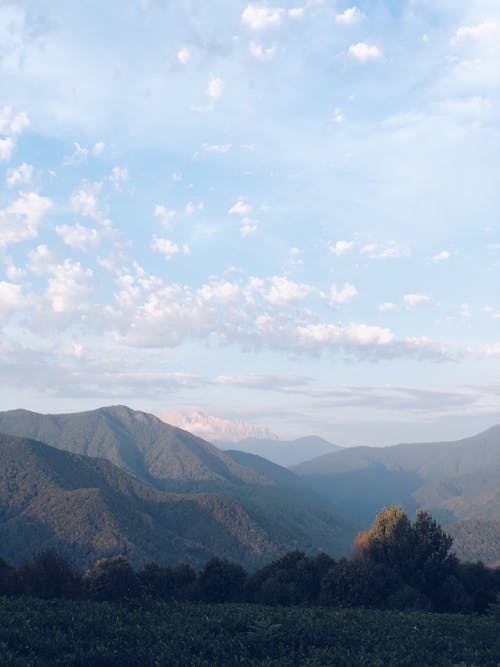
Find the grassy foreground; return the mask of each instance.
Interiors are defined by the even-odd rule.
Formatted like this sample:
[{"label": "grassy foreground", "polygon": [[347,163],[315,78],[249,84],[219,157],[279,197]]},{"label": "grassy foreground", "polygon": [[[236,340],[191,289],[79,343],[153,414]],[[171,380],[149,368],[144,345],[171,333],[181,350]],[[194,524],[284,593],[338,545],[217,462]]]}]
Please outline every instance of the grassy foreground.
[{"label": "grassy foreground", "polygon": [[105,603],[2,598],[0,602],[0,663],[3,667],[20,666],[104,666],[229,667],[241,665],[292,667],[325,665],[334,667],[387,666],[473,666],[498,667],[500,663],[500,624],[495,618],[448,615],[351,610],[336,611],[318,608],[276,608],[233,604],[216,605],[185,603],[154,603],[145,607]]}]

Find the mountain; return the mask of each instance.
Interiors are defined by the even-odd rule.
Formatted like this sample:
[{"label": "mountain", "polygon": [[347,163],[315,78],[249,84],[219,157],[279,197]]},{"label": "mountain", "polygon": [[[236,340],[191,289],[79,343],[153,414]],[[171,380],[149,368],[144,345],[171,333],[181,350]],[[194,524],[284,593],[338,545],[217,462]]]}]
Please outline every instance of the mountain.
[{"label": "mountain", "polygon": [[[500,515],[500,424],[472,437],[447,442],[402,444],[389,447],[354,447],[308,461],[292,468],[303,480],[337,507],[339,511],[364,525],[369,525],[380,508],[392,504],[401,504],[412,514],[419,506],[428,509],[438,521],[446,524],[474,520],[496,521]],[[460,540],[465,540],[465,529],[457,529],[455,537],[458,552],[461,548]],[[475,525],[477,531],[484,530],[485,524],[471,523],[469,530]],[[495,552],[495,560],[500,560],[500,550]]]},{"label": "mountain", "polygon": [[237,442],[219,441],[215,441],[216,445],[223,450],[236,450],[258,455],[282,466],[289,467],[319,456],[341,450],[343,448],[338,445],[333,444],[317,436],[307,436],[292,440],[282,440],[259,438],[245,438]]},{"label": "mountain", "polygon": [[271,476],[230,456],[211,444],[183,430],[166,424],[155,416],[121,406],[112,406],[82,413],[51,415],[44,415],[23,410],[16,410],[0,413],[0,432],[36,439],[68,452],[106,459],[142,482],[161,492],[199,494],[216,493],[238,504],[251,520],[267,537],[267,541],[280,553],[295,548],[310,552],[325,550],[336,555],[348,554],[357,528],[337,514],[330,502],[322,503],[301,483],[297,486]]},{"label": "mountain", "polygon": [[186,495],[161,493],[135,479],[106,460],[67,453],[36,441],[0,434],[0,557],[15,564],[31,558],[35,552],[48,547],[55,547],[79,567],[87,567],[100,557],[122,554],[135,564],[153,560],[162,563],[188,562],[199,566],[216,553],[252,566],[275,555],[279,549],[238,503],[217,495],[199,494]]}]

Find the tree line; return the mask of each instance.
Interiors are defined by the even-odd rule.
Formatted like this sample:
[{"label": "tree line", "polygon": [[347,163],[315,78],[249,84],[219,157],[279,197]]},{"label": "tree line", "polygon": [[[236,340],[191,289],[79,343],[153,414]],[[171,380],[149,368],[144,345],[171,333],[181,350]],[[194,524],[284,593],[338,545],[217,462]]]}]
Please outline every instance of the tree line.
[{"label": "tree line", "polygon": [[250,574],[240,565],[214,556],[199,572],[187,563],[169,567],[150,562],[137,571],[123,556],[99,559],[86,573],[81,573],[55,550],[45,550],[23,565],[14,568],[0,558],[0,594],[49,598],[88,599],[97,601],[150,600],[202,601],[209,602],[244,602],[274,605],[292,605],[410,610],[424,610],[441,612],[482,613],[497,602],[500,594],[500,568],[491,569],[480,563],[460,563],[451,550],[453,541],[427,512],[421,510],[412,522],[401,507],[393,506],[378,513],[370,529],[359,534],[355,542],[352,558],[336,560],[324,553],[312,556],[299,551],[292,551]]}]

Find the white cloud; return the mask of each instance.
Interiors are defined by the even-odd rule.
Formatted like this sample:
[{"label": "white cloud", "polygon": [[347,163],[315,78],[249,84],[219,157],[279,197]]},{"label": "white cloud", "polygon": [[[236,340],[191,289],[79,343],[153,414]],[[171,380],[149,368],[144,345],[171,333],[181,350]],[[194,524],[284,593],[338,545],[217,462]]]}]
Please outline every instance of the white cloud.
[{"label": "white cloud", "polygon": [[202,147],[204,151],[208,153],[223,154],[228,152],[231,148],[231,144],[213,144],[203,143]]},{"label": "white cloud", "polygon": [[378,61],[383,59],[383,53],[378,46],[360,42],[350,46],[348,52],[348,56],[352,59],[362,63],[370,61]]},{"label": "white cloud", "polygon": [[204,208],[204,203],[205,202],[201,201],[196,204],[195,204],[191,201],[187,203],[185,207],[185,211],[187,215],[191,215],[195,213],[197,211],[202,211]]},{"label": "white cloud", "polygon": [[253,30],[256,31],[266,30],[276,28],[281,25],[284,13],[284,9],[275,7],[268,7],[264,5],[249,4],[242,13],[242,21]]},{"label": "white cloud", "polygon": [[15,114],[10,106],[4,106],[0,111],[0,134],[11,136],[16,136],[20,134],[29,126],[30,122],[26,113],[22,112]]},{"label": "white cloud", "polygon": [[493,20],[489,20],[472,26],[462,26],[457,29],[452,38],[452,43],[457,43],[464,39],[480,39],[492,35],[498,31],[498,26],[497,22]]},{"label": "white cloud", "polygon": [[386,328],[356,323],[351,323],[348,325],[316,324],[310,324],[297,327],[297,332],[300,340],[305,346],[345,345],[352,346],[387,345],[395,341],[395,337],[392,331]]},{"label": "white cloud", "polygon": [[99,156],[104,152],[105,148],[105,143],[101,141],[97,141],[94,145],[92,149],[92,154],[95,156]]},{"label": "white cloud", "polygon": [[340,124],[344,122],[344,116],[341,109],[337,107],[338,108],[335,108],[333,113],[330,119],[332,123]]},{"label": "white cloud", "polygon": [[179,63],[183,64],[181,65],[185,65],[189,62],[191,55],[189,49],[185,47],[181,47],[177,52],[176,56]]},{"label": "white cloud", "polygon": [[330,243],[328,247],[329,253],[336,256],[340,256],[349,252],[354,247],[354,242],[350,241],[339,240],[334,243]]},{"label": "white cloud", "polygon": [[248,204],[241,199],[236,201],[234,205],[229,209],[229,213],[238,215],[247,216],[252,213],[252,206]]},{"label": "white cloud", "polygon": [[439,263],[445,261],[446,261],[451,257],[451,253],[450,252],[445,250],[438,253],[431,257],[430,260],[434,263]]},{"label": "white cloud", "polygon": [[156,204],[154,210],[154,216],[160,219],[161,224],[167,227],[171,225],[176,215],[176,211],[168,211],[164,205]]},{"label": "white cloud", "polygon": [[40,244],[33,250],[29,252],[27,266],[28,270],[38,275],[42,275],[50,272],[55,264],[55,259],[53,253],[46,244]]},{"label": "white cloud", "polygon": [[21,193],[18,199],[9,204],[6,208],[0,211],[0,248],[12,243],[16,243],[35,238],[38,233],[38,229],[44,218],[52,206],[52,202],[49,198],[41,196],[34,192]]},{"label": "white cloud", "polygon": [[189,246],[185,245],[181,248],[175,243],[168,239],[164,238],[158,237],[154,234],[153,239],[151,246],[151,249],[155,252],[161,255],[168,261],[172,259],[172,257],[181,252],[185,254],[189,254]]},{"label": "white cloud", "polygon": [[358,292],[354,285],[349,283],[345,283],[341,289],[337,289],[334,285],[331,287],[330,294],[330,305],[346,304],[351,302],[358,296]]},{"label": "white cloud", "polygon": [[129,179],[129,176],[127,167],[122,167],[116,166],[112,168],[112,170],[109,179],[116,189],[119,190],[121,189],[121,184]]},{"label": "white cloud", "polygon": [[63,161],[63,166],[78,166],[87,162],[89,153],[88,149],[80,146],[79,142],[74,142],[75,149],[72,155],[65,157]]},{"label": "white cloud", "polygon": [[7,162],[11,159],[15,146],[14,140],[10,136],[0,140],[0,161]]},{"label": "white cloud", "polygon": [[13,168],[8,169],[7,174],[6,183],[9,188],[15,187],[17,185],[25,184],[29,184],[31,181],[33,173],[33,166],[23,162],[17,169]]},{"label": "white cloud", "polygon": [[347,9],[342,13],[337,15],[335,19],[337,24],[351,25],[359,22],[364,18],[364,14],[355,6]]},{"label": "white cloud", "polygon": [[276,55],[278,51],[278,44],[274,42],[270,47],[265,48],[262,44],[252,41],[249,46],[249,50],[251,55],[255,58],[261,61],[265,62],[269,62],[273,60]]},{"label": "white cloud", "polygon": [[283,277],[277,276],[271,277],[271,288],[265,295],[266,300],[274,306],[282,306],[287,304],[299,302],[307,297],[311,292],[313,288],[309,285],[304,283],[299,283],[291,281]]},{"label": "white cloud", "polygon": [[99,210],[98,198],[97,197],[102,188],[102,184],[98,182],[91,183],[87,182],[83,182],[78,190],[75,191],[71,196],[71,204],[73,209],[77,214],[97,220],[102,219],[102,214]]},{"label": "white cloud", "polygon": [[406,294],[403,298],[408,307],[412,307],[430,302],[430,298],[428,295],[419,293],[412,293],[410,294]]},{"label": "white cloud", "polygon": [[14,282],[18,281],[26,275],[26,271],[10,263],[6,270],[6,274],[9,279]]},{"label": "white cloud", "polygon": [[397,309],[397,305],[395,303],[391,302],[384,302],[378,306],[378,310],[381,312],[389,312],[393,311]]},{"label": "white cloud", "polygon": [[26,303],[26,300],[21,291],[21,286],[3,281],[0,281],[0,325],[3,325],[12,314],[23,307]]},{"label": "white cloud", "polygon": [[86,308],[85,298],[91,289],[92,270],[83,268],[79,262],[74,262],[69,259],[65,259],[63,263],[52,268],[53,277],[49,279],[46,295],[54,312],[60,313],[80,311]]},{"label": "white cloud", "polygon": [[94,228],[85,227],[77,223],[76,225],[64,225],[56,227],[56,232],[62,239],[65,244],[74,249],[85,249],[85,246],[97,246],[99,242],[99,238],[98,231]]},{"label": "white cloud", "polygon": [[399,245],[394,241],[389,241],[382,244],[366,244],[361,248],[360,252],[371,259],[383,260],[390,259],[397,259],[408,255],[408,250]]},{"label": "white cloud", "polygon": [[247,236],[257,231],[258,227],[258,220],[245,216],[240,219],[240,232],[242,236]]},{"label": "white cloud", "polygon": [[222,95],[224,87],[224,83],[222,79],[211,74],[210,74],[209,78],[209,82],[206,93],[211,100],[214,101],[220,98]]}]

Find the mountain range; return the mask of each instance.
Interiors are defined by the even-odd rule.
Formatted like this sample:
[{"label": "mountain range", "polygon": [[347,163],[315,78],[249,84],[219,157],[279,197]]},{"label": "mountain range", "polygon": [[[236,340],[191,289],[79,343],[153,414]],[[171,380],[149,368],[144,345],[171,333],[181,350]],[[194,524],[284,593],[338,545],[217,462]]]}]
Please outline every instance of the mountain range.
[{"label": "mountain range", "polygon": [[[349,553],[356,526],[336,514],[330,504],[313,492],[294,474],[258,457],[242,459],[241,455],[223,452],[213,445],[183,430],[166,424],[152,415],[118,405],[82,413],[45,415],[23,410],[0,412],[0,433],[38,441],[38,462],[50,477],[49,497],[54,499],[53,519],[41,511],[46,505],[46,496],[39,493],[36,484],[33,498],[29,494],[29,478],[39,476],[35,471],[23,473],[22,456],[9,474],[16,479],[26,477],[22,485],[29,499],[13,507],[26,509],[25,513],[14,513],[18,520],[13,521],[7,474],[0,509],[0,528],[19,534],[18,544],[24,539],[33,551],[52,539],[61,539],[64,533],[60,528],[65,506],[57,483],[61,476],[55,466],[54,448],[79,456],[80,467],[73,463],[73,481],[63,480],[63,490],[71,482],[73,491],[86,499],[90,495],[100,508],[91,515],[76,513],[68,517],[75,525],[70,540],[79,555],[82,551],[74,534],[89,536],[86,545],[90,558],[96,553],[95,517],[103,513],[122,537],[106,542],[103,554],[127,553],[136,561],[147,559],[165,542],[163,557],[155,557],[160,563],[185,559],[193,563],[193,552],[198,553],[198,561],[210,555],[225,556],[253,566],[294,548],[312,552],[324,550],[337,555]],[[151,507],[139,509],[148,493],[156,493],[156,508],[176,503],[183,508],[185,524],[199,525],[200,503],[211,506],[203,539],[191,547],[181,540],[194,537],[169,528],[170,536],[160,530]],[[95,500],[96,490],[103,485],[79,470],[84,461],[86,467],[103,458],[123,475],[118,488],[107,489],[107,514],[101,506],[104,501],[101,492]],[[139,533],[129,534],[123,508],[132,503],[143,520]],[[28,530],[30,538],[21,536],[27,520],[40,529]],[[134,483],[134,494],[115,495],[125,487],[131,488]],[[168,546],[175,537],[179,546],[176,552]],[[152,537],[147,537],[144,525],[149,525]],[[151,540],[156,546],[140,550]],[[4,527],[2,517],[8,517],[9,525]],[[212,530],[214,520],[220,528]]]},{"label": "mountain range", "polygon": [[483,558],[487,563],[500,560],[500,440],[500,424],[475,436],[448,442],[403,444],[387,447],[352,447],[302,463],[291,468],[310,486],[337,507],[339,511],[364,526],[370,525],[376,513],[384,506],[399,504],[412,514],[418,507],[424,507],[439,521],[444,524],[455,539],[457,553],[466,558]]},{"label": "mountain range", "polygon": [[284,440],[250,437],[234,442],[222,441],[218,440],[213,442],[222,450],[237,450],[260,456],[282,466],[287,467],[295,465],[316,457],[341,450],[340,446],[329,442],[317,436],[308,436],[290,440]]}]

